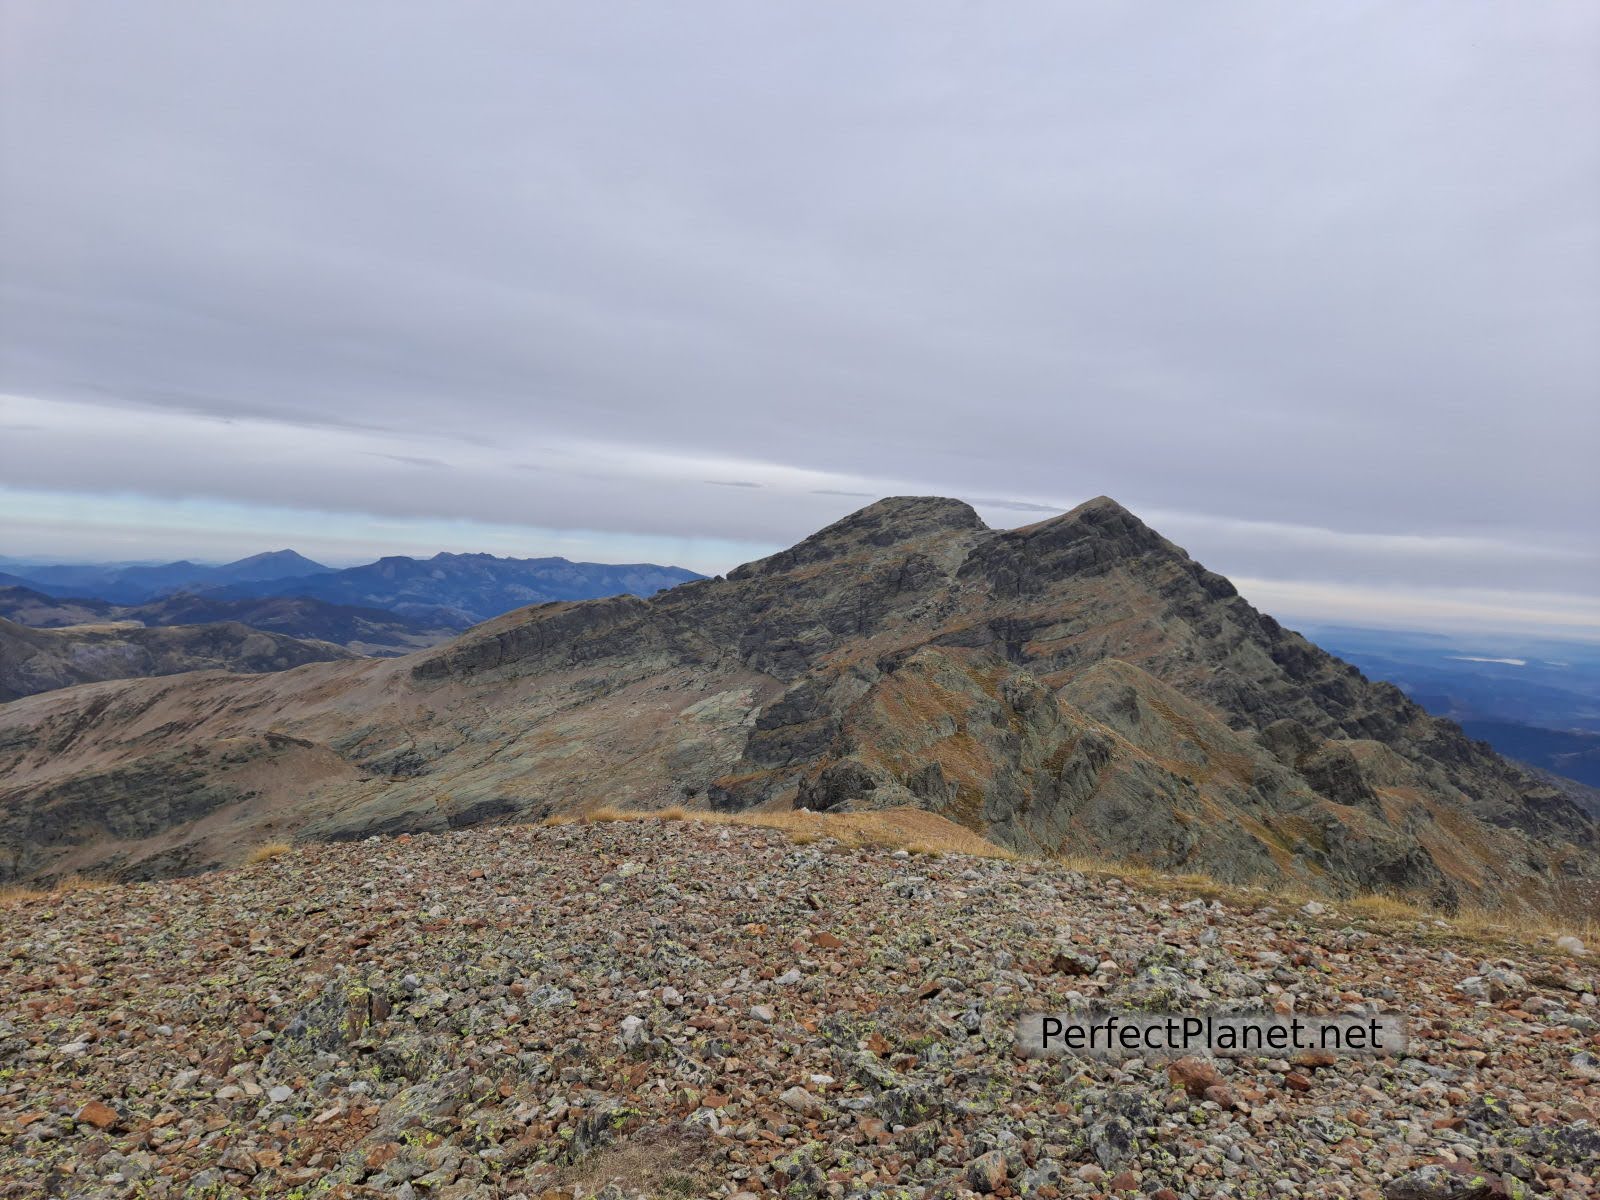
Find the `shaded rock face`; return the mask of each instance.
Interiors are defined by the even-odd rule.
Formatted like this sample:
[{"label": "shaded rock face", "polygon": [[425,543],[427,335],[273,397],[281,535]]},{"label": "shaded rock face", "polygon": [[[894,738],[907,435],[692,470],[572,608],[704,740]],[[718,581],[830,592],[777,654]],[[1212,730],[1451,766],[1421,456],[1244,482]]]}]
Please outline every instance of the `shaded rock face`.
[{"label": "shaded rock face", "polygon": [[[1230,585],[1106,497],[1021,530],[991,531],[961,501],[903,496],[877,502],[772,557],[650,597],[548,604],[504,615],[446,645],[380,666],[339,666],[265,686],[230,682],[177,723],[196,746],[269,728],[294,733],[335,760],[289,802],[307,836],[334,838],[546,814],[596,804],[807,807],[837,811],[919,805],[1024,851],[1129,858],[1170,869],[1200,869],[1230,880],[1285,879],[1334,892],[1371,888],[1416,891],[1442,903],[1514,893],[1551,904],[1582,903],[1590,887],[1596,827],[1569,799],[1250,607]],[[123,721],[64,702],[0,715],[0,772],[9,755],[20,782],[0,797],[26,806],[73,767],[45,763],[36,746],[70,729],[98,765],[151,752]]]}]

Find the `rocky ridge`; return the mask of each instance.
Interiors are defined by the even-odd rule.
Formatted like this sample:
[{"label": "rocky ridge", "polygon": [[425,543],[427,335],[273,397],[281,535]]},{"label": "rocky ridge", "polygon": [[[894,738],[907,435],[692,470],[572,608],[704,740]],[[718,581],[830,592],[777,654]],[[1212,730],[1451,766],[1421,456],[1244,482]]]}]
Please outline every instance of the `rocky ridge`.
[{"label": "rocky ridge", "polygon": [[[0,1197],[388,1196],[458,1200],[667,1197],[969,1200],[973,1197],[1347,1197],[1389,1200],[1595,1195],[1600,1157],[1600,976],[1578,943],[1475,945],[1427,922],[1376,923],[1333,902],[1295,907],[1258,892],[1217,900],[1042,863],[847,847],[819,831],[801,845],[774,831],[691,821],[519,826],[309,846],[245,870],[25,900],[0,911]],[[1135,1009],[1235,1007],[1306,1014],[1404,1014],[1413,1038],[1405,1057],[1125,1061],[1025,1058],[1012,1043],[1016,1015],[1099,1001]]]},{"label": "rocky ridge", "polygon": [[[0,831],[16,877],[95,867],[149,874],[147,863],[208,865],[238,853],[240,837],[285,828],[314,839],[445,828],[605,805],[850,810],[920,806],[1026,853],[1096,853],[1235,880],[1279,880],[1332,892],[1406,891],[1445,908],[1465,899],[1594,912],[1596,823],[1568,797],[1284,628],[1121,506],[1103,497],[1022,530],[992,531],[961,501],[913,496],[877,502],[772,557],[653,596],[543,604],[486,622],[446,645],[392,662],[310,667],[261,680],[131,684],[93,696],[39,697],[0,709],[0,804],[26,817],[26,833]],[[109,838],[93,828],[93,800],[128,806],[131,778],[153,795],[175,750],[210,789],[204,810],[134,838]],[[239,782],[227,747],[251,747],[248,786]]]}]

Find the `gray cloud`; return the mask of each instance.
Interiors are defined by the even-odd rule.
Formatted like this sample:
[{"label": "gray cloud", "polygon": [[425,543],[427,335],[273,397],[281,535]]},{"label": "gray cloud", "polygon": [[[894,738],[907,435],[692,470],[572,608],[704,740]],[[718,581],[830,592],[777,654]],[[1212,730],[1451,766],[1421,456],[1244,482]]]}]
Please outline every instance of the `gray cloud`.
[{"label": "gray cloud", "polygon": [[982,508],[993,508],[1011,511],[1046,513],[1054,513],[1060,511],[1060,506],[999,498],[974,497],[968,496],[965,499],[975,507]]},{"label": "gray cloud", "polygon": [[431,457],[416,455],[390,454],[368,451],[367,453],[404,465],[429,468],[449,468],[450,464],[444,460]]},{"label": "gray cloud", "polygon": [[0,3],[0,388],[11,394],[0,468],[11,486],[784,544],[874,495],[911,488],[971,497],[997,521],[1111,493],[1218,568],[1259,578],[1595,593],[1600,299],[1599,13],[1587,3],[1170,7],[1161,16],[1092,5],[799,6],[696,3],[664,9],[482,3],[464,13],[400,4],[127,5]]}]

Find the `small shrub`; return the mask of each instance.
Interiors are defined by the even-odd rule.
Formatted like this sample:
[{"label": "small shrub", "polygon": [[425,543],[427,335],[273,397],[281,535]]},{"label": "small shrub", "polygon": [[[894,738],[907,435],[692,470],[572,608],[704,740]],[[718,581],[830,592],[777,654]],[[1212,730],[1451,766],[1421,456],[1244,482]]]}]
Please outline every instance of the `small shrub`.
[{"label": "small shrub", "polygon": [[291,852],[293,848],[290,843],[282,841],[274,841],[261,844],[250,850],[246,855],[244,861],[244,865],[253,865],[280,857]]},{"label": "small shrub", "polygon": [[1358,915],[1379,920],[1402,921],[1424,921],[1434,919],[1435,915],[1432,911],[1403,898],[1385,894],[1366,894],[1341,902],[1343,906]]}]

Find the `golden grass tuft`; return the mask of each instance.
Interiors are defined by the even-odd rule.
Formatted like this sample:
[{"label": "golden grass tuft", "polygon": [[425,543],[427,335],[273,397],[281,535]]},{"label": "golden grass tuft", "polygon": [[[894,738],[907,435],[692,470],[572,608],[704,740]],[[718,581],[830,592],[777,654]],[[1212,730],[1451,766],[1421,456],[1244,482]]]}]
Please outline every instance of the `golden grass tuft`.
[{"label": "golden grass tuft", "polygon": [[1376,893],[1361,895],[1338,903],[1341,907],[1358,916],[1379,921],[1427,921],[1435,919],[1436,913],[1419,903],[1402,897]]},{"label": "golden grass tuft", "polygon": [[1465,906],[1456,913],[1442,918],[1467,935],[1486,940],[1551,940],[1567,935],[1575,936],[1592,948],[1600,940],[1600,926],[1594,919],[1578,920],[1564,919],[1534,910],[1491,909],[1478,906]]},{"label": "golden grass tuft", "polygon": [[0,907],[7,907],[20,904],[57,898],[77,892],[104,890],[115,886],[113,881],[75,873],[64,877],[46,887],[38,887],[27,885],[8,885],[0,888]]},{"label": "golden grass tuft", "polygon": [[0,888],[0,908],[4,908],[48,898],[49,893],[38,889],[20,885],[8,885]]},{"label": "golden grass tuft", "polygon": [[1453,913],[1435,909],[1418,897],[1373,892],[1342,898],[1287,882],[1238,885],[1222,882],[1203,874],[1167,874],[1146,865],[1076,854],[1054,856],[1051,861],[1082,874],[1119,878],[1147,892],[1224,900],[1247,905],[1271,904],[1281,908],[1298,907],[1313,899],[1327,905],[1333,920],[1360,919],[1379,926],[1411,926],[1413,932],[1426,937],[1452,937],[1480,943],[1538,947],[1570,933],[1592,947],[1600,935],[1600,926],[1592,919],[1563,918],[1535,910],[1465,906]]},{"label": "golden grass tuft", "polygon": [[274,859],[290,853],[293,848],[290,843],[282,841],[273,841],[260,844],[248,851],[244,859],[244,865],[254,865]]}]

